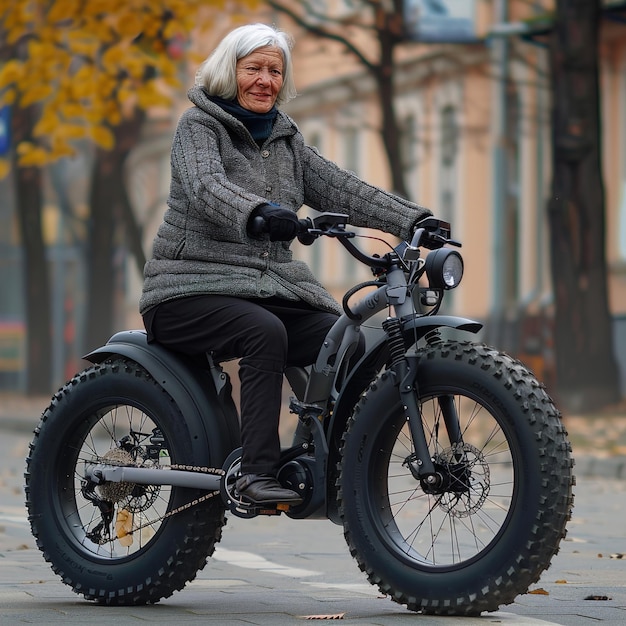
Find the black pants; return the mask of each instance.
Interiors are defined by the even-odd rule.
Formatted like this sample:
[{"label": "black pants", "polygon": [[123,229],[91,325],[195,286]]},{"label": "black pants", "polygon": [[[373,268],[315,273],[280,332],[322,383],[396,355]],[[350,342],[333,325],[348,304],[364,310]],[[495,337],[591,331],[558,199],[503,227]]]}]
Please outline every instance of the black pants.
[{"label": "black pants", "polygon": [[307,366],[315,361],[324,337],[337,318],[334,314],[316,309],[303,302],[293,302],[277,298],[249,299],[212,295],[199,295],[179,299],[161,304],[147,312],[144,319],[149,341],[157,341],[168,348],[191,355],[201,355],[211,351],[217,361],[232,358],[240,358],[239,371],[241,386],[241,406],[242,473],[275,473],[280,453],[280,444],[278,431],[282,392],[283,373],[286,366]]}]

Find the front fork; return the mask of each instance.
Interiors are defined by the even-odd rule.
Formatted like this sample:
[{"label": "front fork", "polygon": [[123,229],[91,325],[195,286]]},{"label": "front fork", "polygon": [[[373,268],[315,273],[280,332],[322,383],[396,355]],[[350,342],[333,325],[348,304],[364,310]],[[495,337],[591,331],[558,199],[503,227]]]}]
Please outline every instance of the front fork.
[{"label": "front fork", "polygon": [[[387,335],[391,361],[390,368],[394,375],[413,442],[415,454],[411,464],[411,470],[415,477],[430,486],[435,488],[444,479],[437,470],[426,440],[420,407],[417,402],[416,385],[416,373],[411,370],[405,354],[406,350],[400,320],[395,317],[386,319],[382,325]],[[452,396],[439,396],[438,400],[450,442],[454,444],[462,445],[462,438],[458,416]]]}]

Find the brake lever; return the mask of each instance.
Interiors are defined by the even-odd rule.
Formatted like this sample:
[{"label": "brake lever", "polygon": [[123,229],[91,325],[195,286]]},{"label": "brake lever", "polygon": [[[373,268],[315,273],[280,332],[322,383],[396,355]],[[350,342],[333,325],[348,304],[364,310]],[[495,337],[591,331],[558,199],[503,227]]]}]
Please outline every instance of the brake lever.
[{"label": "brake lever", "polygon": [[436,248],[440,248],[447,244],[453,246],[458,247],[462,247],[461,242],[455,240],[449,239],[442,235],[434,233],[427,238],[427,242],[421,245],[430,249],[434,249],[427,245],[428,241],[437,242]]},{"label": "brake lever", "polygon": [[339,238],[352,238],[356,236],[356,233],[351,231],[347,231],[340,227],[332,227],[323,233],[327,236]]}]

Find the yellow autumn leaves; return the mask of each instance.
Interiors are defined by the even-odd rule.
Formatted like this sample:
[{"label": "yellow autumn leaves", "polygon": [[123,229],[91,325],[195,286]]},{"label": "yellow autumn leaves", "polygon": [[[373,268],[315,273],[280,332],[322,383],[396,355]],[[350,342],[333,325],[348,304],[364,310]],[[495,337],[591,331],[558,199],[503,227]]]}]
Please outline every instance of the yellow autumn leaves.
[{"label": "yellow autumn leaves", "polygon": [[[5,62],[0,61],[0,108],[9,105],[14,108],[37,107],[37,120],[30,132],[30,139],[17,146],[20,166],[41,166],[74,152],[77,140],[90,140],[105,149],[111,149],[114,139],[112,131],[135,106],[144,109],[169,104],[171,88],[178,88],[179,54],[169,53],[170,42],[187,43],[192,31],[200,26],[210,27],[211,21],[205,11],[223,8],[224,0],[49,0],[0,0],[0,39]],[[7,174],[8,164],[0,161],[0,176]]]}]

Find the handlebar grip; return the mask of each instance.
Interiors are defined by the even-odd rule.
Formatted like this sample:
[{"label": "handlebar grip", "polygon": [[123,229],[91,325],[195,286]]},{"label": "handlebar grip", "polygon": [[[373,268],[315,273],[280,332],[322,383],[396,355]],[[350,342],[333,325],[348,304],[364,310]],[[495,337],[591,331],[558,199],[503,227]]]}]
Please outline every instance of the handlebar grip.
[{"label": "handlebar grip", "polygon": [[298,220],[299,223],[298,234],[307,234],[309,229],[313,228],[313,223],[311,219],[307,217],[308,218],[302,218]]}]

